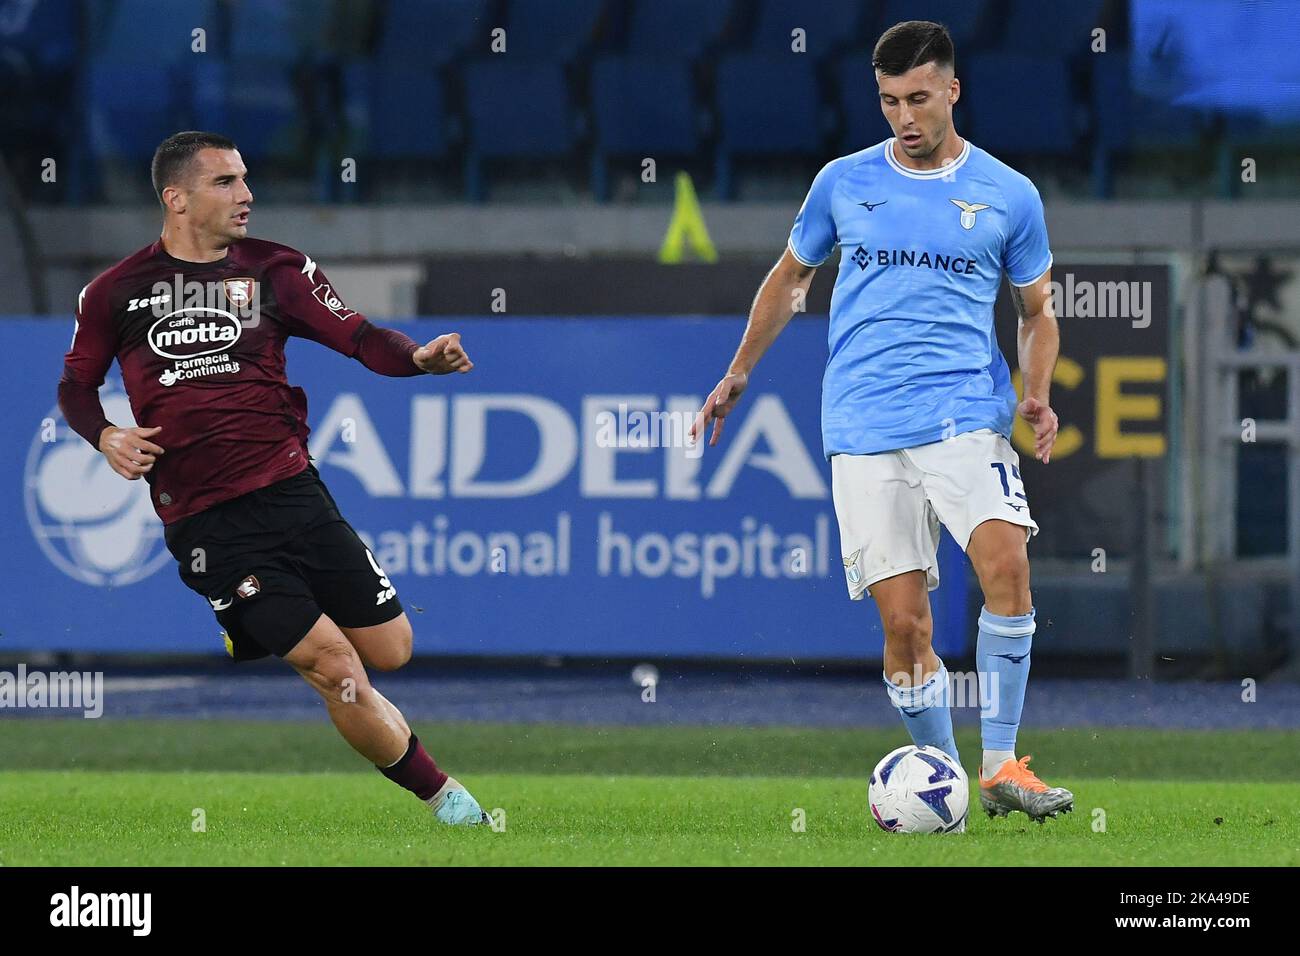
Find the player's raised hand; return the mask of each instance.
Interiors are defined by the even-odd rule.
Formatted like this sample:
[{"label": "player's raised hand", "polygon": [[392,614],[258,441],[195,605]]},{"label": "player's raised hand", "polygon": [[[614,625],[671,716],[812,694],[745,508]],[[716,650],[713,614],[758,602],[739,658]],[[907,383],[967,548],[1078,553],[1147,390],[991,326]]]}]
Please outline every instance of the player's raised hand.
[{"label": "player's raised hand", "polygon": [[164,449],[148,439],[156,435],[161,430],[161,426],[149,427],[134,426],[126,428],[106,427],[100,435],[99,448],[115,472],[130,480],[138,480],[151,470],[158,456],[164,455]]},{"label": "player's raised hand", "polygon": [[1050,456],[1058,431],[1058,418],[1048,404],[1028,396],[1018,405],[1018,412],[1023,419],[1032,426],[1035,434],[1035,457],[1046,465],[1050,460]]},{"label": "player's raised hand", "polygon": [[691,427],[689,435],[691,443],[699,441],[710,420],[714,423],[709,442],[710,446],[716,445],[723,429],[724,419],[735,406],[747,385],[748,379],[746,373],[734,372],[726,375],[709,395]]},{"label": "player's raised hand", "polygon": [[454,372],[467,373],[474,367],[460,342],[460,333],[449,333],[438,337],[416,350],[412,357],[418,367],[431,374],[448,374]]}]

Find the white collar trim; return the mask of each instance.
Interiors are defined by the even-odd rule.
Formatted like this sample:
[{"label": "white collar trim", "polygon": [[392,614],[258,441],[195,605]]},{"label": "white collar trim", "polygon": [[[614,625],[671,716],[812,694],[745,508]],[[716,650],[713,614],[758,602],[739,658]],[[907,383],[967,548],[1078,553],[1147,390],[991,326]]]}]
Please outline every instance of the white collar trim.
[{"label": "white collar trim", "polygon": [[951,163],[933,170],[918,170],[905,167],[897,159],[894,152],[894,145],[897,138],[890,138],[885,145],[885,158],[890,167],[906,177],[918,180],[942,180],[949,176],[962,166],[970,156],[971,144],[969,140],[965,140],[962,151]]}]

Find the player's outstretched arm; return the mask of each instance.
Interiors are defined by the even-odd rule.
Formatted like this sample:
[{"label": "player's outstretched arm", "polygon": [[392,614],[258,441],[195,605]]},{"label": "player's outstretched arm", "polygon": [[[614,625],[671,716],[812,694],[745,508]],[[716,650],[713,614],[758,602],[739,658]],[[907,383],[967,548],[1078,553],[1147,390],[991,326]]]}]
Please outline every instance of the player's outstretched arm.
[{"label": "player's outstretched arm", "polygon": [[419,347],[412,355],[412,360],[418,369],[431,374],[467,373],[474,367],[460,341],[460,333],[450,333],[436,337],[424,346]]},{"label": "player's outstretched arm", "polygon": [[714,422],[709,444],[716,445],[722,431],[725,418],[735,406],[748,383],[749,374],[792,317],[796,309],[796,303],[804,302],[816,267],[801,263],[788,248],[761,285],[753,303],[749,319],[740,344],[726,374],[709,395],[691,427],[690,438],[692,444],[700,439],[709,422]]},{"label": "player's outstretched arm", "polygon": [[1022,376],[1024,396],[1018,407],[1019,415],[1033,427],[1035,435],[1035,457],[1045,464],[1049,462],[1058,429],[1058,419],[1049,402],[1050,385],[1059,351],[1059,329],[1051,297],[1051,269],[1029,285],[1020,287],[1011,284],[1011,293],[1018,317],[1018,359]]}]

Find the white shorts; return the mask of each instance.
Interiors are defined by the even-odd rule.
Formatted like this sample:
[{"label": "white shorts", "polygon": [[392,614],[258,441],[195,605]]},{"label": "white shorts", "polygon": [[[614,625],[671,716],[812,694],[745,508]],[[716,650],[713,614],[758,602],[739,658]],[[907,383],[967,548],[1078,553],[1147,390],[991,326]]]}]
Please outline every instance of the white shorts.
[{"label": "white shorts", "polygon": [[937,552],[940,540],[940,521],[965,551],[974,529],[985,520],[998,519],[1026,527],[1026,538],[1039,530],[1030,513],[1019,471],[1019,458],[1007,439],[988,428],[913,448],[868,455],[835,454],[831,457],[833,498],[840,530],[842,557],[850,598],[858,601],[875,582],[909,571],[925,570],[929,591],[939,587]]}]

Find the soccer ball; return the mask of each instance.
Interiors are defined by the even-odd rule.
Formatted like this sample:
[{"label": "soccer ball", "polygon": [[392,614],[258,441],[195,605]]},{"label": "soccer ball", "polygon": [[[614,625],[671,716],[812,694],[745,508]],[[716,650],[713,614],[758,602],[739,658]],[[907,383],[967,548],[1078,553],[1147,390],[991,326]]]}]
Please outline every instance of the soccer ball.
[{"label": "soccer ball", "polygon": [[960,764],[947,754],[932,746],[919,747],[908,745],[892,751],[877,764],[870,778],[868,792],[870,810],[877,824],[887,832],[951,832],[964,829],[969,799],[968,779]]}]

